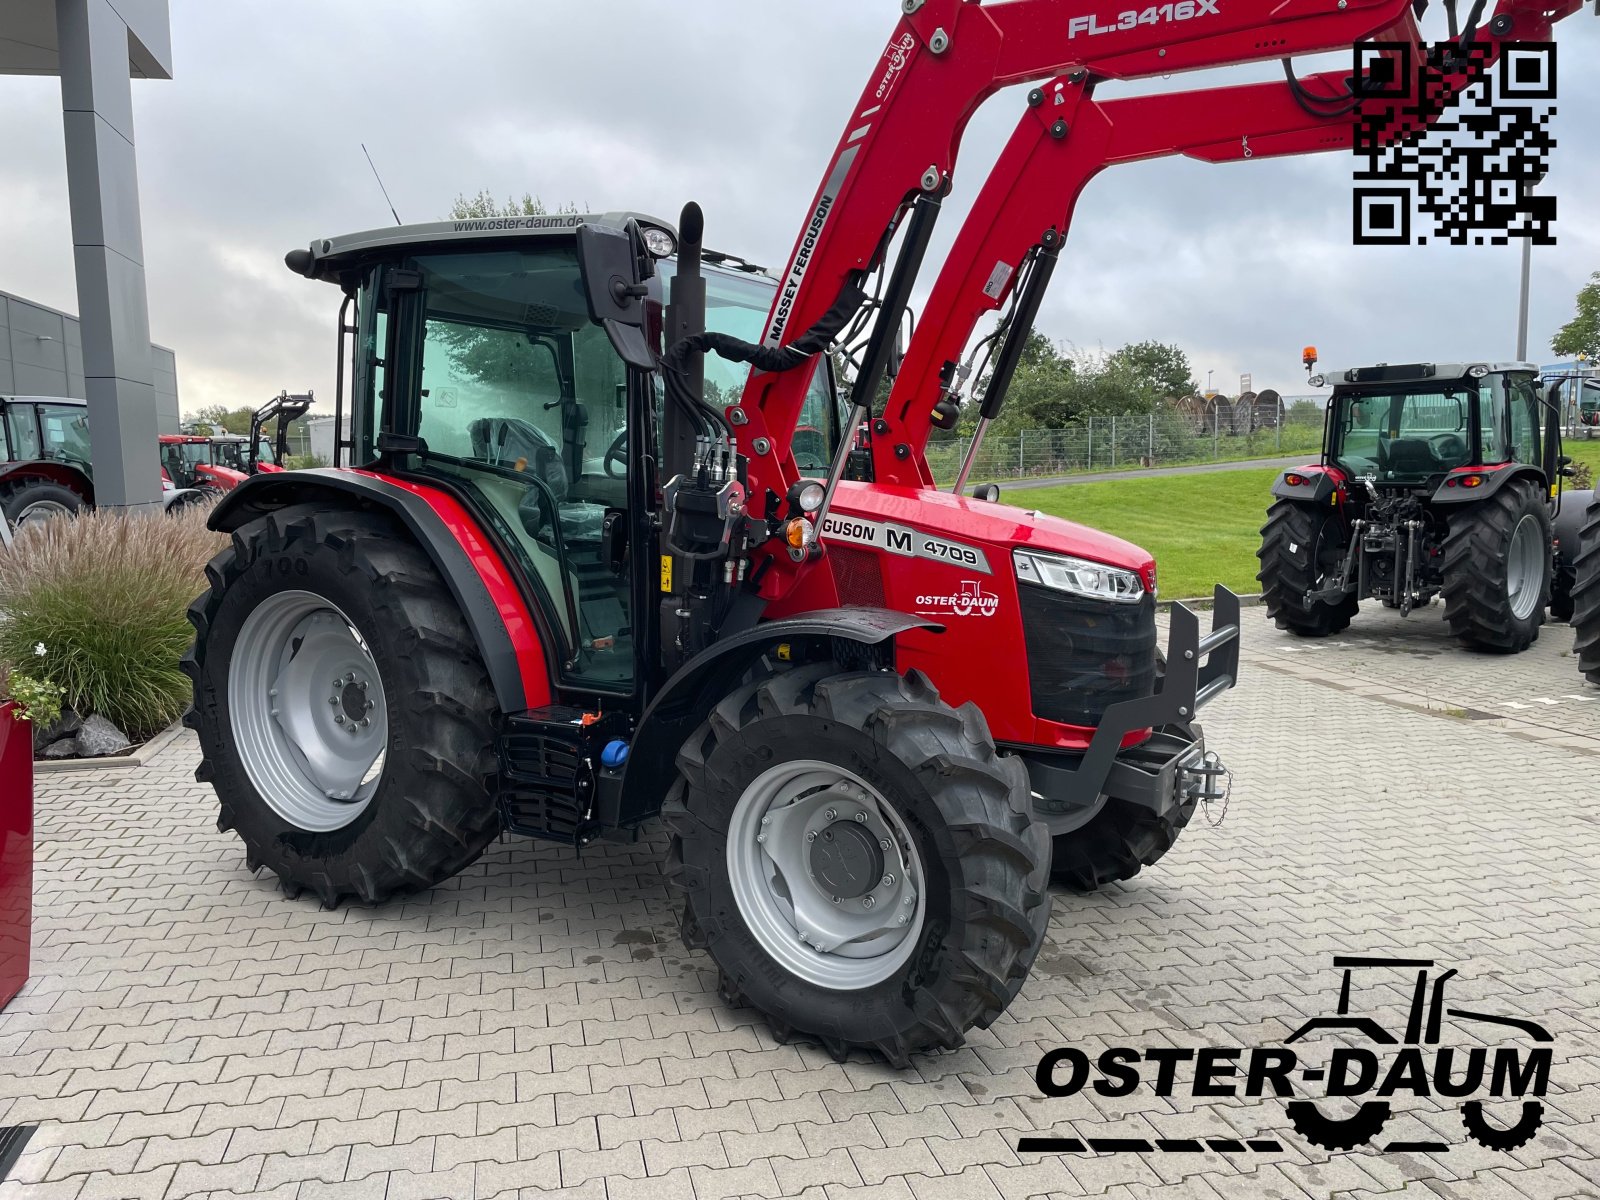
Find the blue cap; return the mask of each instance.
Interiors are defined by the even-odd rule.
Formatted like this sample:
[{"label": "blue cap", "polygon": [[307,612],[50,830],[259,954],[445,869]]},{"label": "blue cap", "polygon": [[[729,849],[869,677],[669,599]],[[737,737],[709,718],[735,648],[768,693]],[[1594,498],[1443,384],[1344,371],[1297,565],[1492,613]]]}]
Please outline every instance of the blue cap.
[{"label": "blue cap", "polygon": [[604,747],[602,754],[602,763],[604,767],[613,769],[621,766],[627,761],[630,750],[629,744],[622,740],[618,739],[610,742]]}]

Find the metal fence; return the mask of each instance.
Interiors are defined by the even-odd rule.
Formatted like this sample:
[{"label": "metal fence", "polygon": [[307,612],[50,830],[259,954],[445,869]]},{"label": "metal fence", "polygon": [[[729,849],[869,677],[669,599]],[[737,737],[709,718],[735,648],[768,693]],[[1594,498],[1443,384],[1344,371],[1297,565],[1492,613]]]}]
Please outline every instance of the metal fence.
[{"label": "metal fence", "polygon": [[[1315,408],[1290,404],[1282,413],[1239,414],[1222,410],[1193,414],[1171,409],[1153,413],[1087,418],[1083,422],[1057,429],[1029,429],[1003,435],[991,431],[981,443],[970,477],[973,482],[1230,461],[1316,453],[1321,447],[1323,412],[1320,398]],[[930,465],[939,483],[952,483],[970,444],[970,438],[937,433],[926,450]]]}]

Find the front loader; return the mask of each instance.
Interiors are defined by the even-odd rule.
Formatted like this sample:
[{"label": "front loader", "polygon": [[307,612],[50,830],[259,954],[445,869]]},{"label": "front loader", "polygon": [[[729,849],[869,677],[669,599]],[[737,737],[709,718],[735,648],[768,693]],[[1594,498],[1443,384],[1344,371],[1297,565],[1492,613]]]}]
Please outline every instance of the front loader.
[{"label": "front loader", "polygon": [[[220,505],[212,522],[234,534],[192,611],[196,726],[224,828],[240,834],[250,867],[273,869],[288,892],[373,903],[431,886],[464,869],[502,829],[582,846],[665,817],[685,939],[716,962],[726,996],[761,1010],[777,1033],[814,1035],[836,1054],[873,1047],[895,1062],[991,1022],[1020,990],[1045,935],[1052,850],[1046,812],[1116,811],[1086,843],[1087,884],[1127,878],[1165,851],[1195,805],[1221,793],[1223,769],[1194,721],[1238,676],[1238,601],[1219,588],[1211,630],[1176,605],[1163,669],[1156,645],[1154,561],[1139,548],[1070,523],[896,479],[882,464],[913,462],[940,395],[886,408],[876,400],[972,107],[997,87],[1081,66],[1091,77],[1124,78],[1338,47],[1383,30],[1414,31],[1408,3],[1324,1],[1287,12],[1259,0],[1187,24],[1072,31],[1078,3],[1038,0],[992,5],[913,0],[831,161],[788,265],[778,279],[701,247],[702,217],[692,204],[676,226],[639,214],[507,217],[388,229],[319,241],[287,258],[292,270],[342,289],[335,468],[253,477]],[[839,396],[828,354],[861,318],[865,339],[848,403]]]}]

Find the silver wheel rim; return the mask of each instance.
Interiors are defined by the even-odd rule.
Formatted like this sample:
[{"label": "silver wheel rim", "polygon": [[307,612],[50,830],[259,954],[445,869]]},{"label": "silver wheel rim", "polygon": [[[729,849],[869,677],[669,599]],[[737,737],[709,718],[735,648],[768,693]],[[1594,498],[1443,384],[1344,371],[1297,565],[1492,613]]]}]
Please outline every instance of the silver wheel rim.
[{"label": "silver wheel rim", "polygon": [[15,525],[19,529],[29,525],[42,523],[56,517],[71,515],[72,510],[66,505],[58,501],[45,499],[35,501],[23,507],[16,518]]},{"label": "silver wheel rim", "polygon": [[241,627],[229,662],[228,697],[233,739],[242,764],[255,790],[280,817],[307,832],[327,832],[346,827],[367,808],[380,781],[388,731],[386,703],[381,679],[364,640],[349,618],[326,598],[307,591],[291,590],[271,595],[251,612]]},{"label": "silver wheel rim", "polygon": [[1544,559],[1540,536],[1540,524],[1533,514],[1527,514],[1520,519],[1512,534],[1507,561],[1507,587],[1509,604],[1514,617],[1520,620],[1529,617],[1538,605],[1542,592]]},{"label": "silver wheel rim", "polygon": [[[902,819],[876,789],[848,770],[817,760],[795,760],[767,769],[747,787],[737,803],[728,829],[726,861],[733,896],[747,927],[766,952],[791,973],[808,982],[832,990],[859,990],[891,978],[910,958],[919,944],[926,911],[925,877],[919,852]],[[847,842],[882,857],[882,872],[860,896],[836,896],[814,870],[819,858]]]}]

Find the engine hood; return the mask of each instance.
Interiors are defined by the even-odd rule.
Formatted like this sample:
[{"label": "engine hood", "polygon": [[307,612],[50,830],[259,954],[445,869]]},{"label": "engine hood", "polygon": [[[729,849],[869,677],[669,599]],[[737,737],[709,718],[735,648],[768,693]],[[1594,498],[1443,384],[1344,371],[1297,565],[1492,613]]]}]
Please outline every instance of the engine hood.
[{"label": "engine hood", "polygon": [[1010,504],[990,502],[928,489],[902,486],[840,482],[831,511],[872,520],[894,522],[953,539],[981,542],[997,547],[1030,547],[1045,552],[1066,554],[1138,573],[1148,583],[1154,557],[1138,546],[1092,528]]}]

